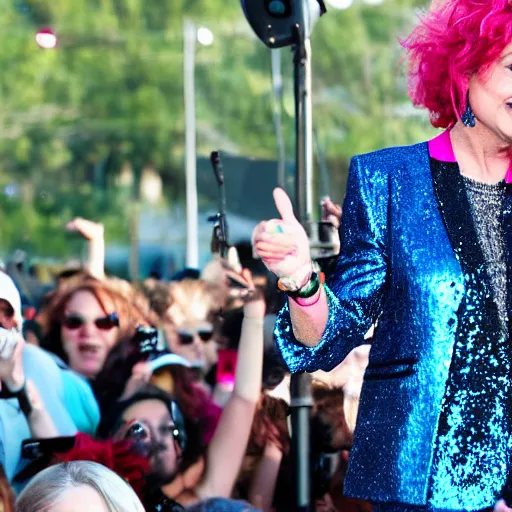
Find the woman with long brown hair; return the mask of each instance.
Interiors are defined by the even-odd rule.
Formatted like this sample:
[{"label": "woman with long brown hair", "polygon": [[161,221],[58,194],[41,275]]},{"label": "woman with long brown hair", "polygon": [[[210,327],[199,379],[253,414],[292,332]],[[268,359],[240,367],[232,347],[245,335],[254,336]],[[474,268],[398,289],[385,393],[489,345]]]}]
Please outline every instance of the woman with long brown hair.
[{"label": "woman with long brown hair", "polygon": [[109,352],[120,340],[133,335],[137,326],[148,323],[147,312],[143,313],[140,308],[134,305],[134,298],[122,293],[118,283],[107,280],[99,280],[89,277],[80,276],[75,279],[68,280],[59,287],[38,316],[38,321],[42,327],[43,338],[41,346],[61,358],[71,369],[89,379],[94,379],[102,368]]}]

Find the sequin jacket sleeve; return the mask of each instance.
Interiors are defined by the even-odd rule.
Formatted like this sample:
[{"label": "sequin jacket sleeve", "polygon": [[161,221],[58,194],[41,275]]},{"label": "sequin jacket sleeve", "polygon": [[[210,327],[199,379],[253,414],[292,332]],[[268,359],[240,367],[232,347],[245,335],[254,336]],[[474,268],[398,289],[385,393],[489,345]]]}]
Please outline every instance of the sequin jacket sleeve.
[{"label": "sequin jacket sleeve", "polygon": [[382,300],[385,293],[388,270],[387,238],[388,182],[385,166],[374,166],[367,156],[359,156],[352,159],[349,172],[346,197],[344,201],[342,223],[340,230],[341,248],[336,270],[326,286],[329,308],[329,317],[323,336],[318,345],[312,348],[306,347],[298,342],[293,333],[288,305],[283,308],[277,318],[275,332],[276,342],[288,366],[293,373],[301,371],[311,372],[320,369],[329,371],[342,361],[353,348],[363,343],[364,335],[381,311]]}]

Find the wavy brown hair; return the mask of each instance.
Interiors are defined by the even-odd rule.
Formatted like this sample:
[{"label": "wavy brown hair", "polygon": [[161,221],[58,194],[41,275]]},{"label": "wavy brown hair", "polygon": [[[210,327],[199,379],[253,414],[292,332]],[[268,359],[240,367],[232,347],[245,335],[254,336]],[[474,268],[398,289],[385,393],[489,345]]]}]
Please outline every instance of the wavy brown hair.
[{"label": "wavy brown hair", "polygon": [[261,455],[268,441],[272,442],[278,446],[284,454],[288,454],[290,443],[290,436],[288,430],[287,419],[288,409],[287,405],[283,400],[270,396],[267,394],[262,394],[256,410],[247,451],[248,455]]},{"label": "wavy brown hair", "polygon": [[42,330],[42,338],[41,346],[60,357],[67,362],[67,357],[63,349],[61,334],[61,326],[66,306],[74,294],[80,291],[87,291],[94,295],[105,314],[117,313],[120,322],[118,339],[116,343],[124,339],[132,337],[138,325],[144,325],[153,324],[154,316],[151,312],[148,303],[135,292],[132,287],[121,286],[118,280],[112,281],[108,279],[100,280],[87,276],[80,276],[75,279],[71,278],[62,283],[48,298],[44,307],[37,316],[37,320]]},{"label": "wavy brown hair", "polygon": [[170,292],[170,283],[164,282],[152,278],[148,278],[139,284],[139,289],[149,302],[151,308],[158,316],[162,320],[164,319],[168,310],[172,303]]},{"label": "wavy brown hair", "polygon": [[167,311],[169,316],[176,325],[180,325],[190,320],[194,321],[198,319],[209,319],[223,306],[217,302],[211,287],[204,280],[184,279],[184,280],[171,283],[169,290],[170,296],[170,306]]},{"label": "wavy brown hair", "polygon": [[344,408],[344,402],[345,398],[343,389],[329,386],[319,380],[314,380],[312,386],[312,392],[314,404],[312,411],[311,425],[312,449],[317,451],[331,453],[350,448],[353,441],[353,435],[345,417]]}]

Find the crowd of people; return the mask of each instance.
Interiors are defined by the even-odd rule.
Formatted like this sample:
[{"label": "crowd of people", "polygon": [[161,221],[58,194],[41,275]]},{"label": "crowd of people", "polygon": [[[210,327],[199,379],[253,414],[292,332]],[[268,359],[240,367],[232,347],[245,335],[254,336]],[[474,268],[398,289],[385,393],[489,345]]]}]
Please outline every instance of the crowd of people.
[{"label": "crowd of people", "polygon": [[[187,269],[166,283],[154,276],[135,283],[106,275],[104,268],[104,233],[101,224],[77,218],[66,227],[79,233],[87,240],[90,254],[82,267],[59,271],[50,287],[35,280],[38,268],[28,270],[9,261],[0,272],[0,435],[4,510],[28,511],[45,510],[77,510],[154,511],[201,510],[292,510],[294,474],[290,456],[290,374],[273,343],[275,317],[285,299],[261,261],[254,258],[250,240],[231,248],[226,260],[215,255],[202,271]],[[367,504],[343,500],[342,489],[355,420],[360,385],[368,350],[363,346],[333,372],[316,374],[313,388],[312,435],[313,490],[317,511],[364,509]],[[325,207],[334,223],[339,223],[341,209],[328,200]]]},{"label": "crowd of people", "polygon": [[103,225],[77,218],[66,226],[88,240],[89,252],[85,265],[55,274],[51,286],[40,285],[35,267],[27,271],[14,256],[0,271],[0,510],[35,511],[282,511],[295,510],[296,470],[292,442],[297,436],[291,416],[290,372],[310,372],[313,378],[310,424],[311,509],[320,512],[512,512],[512,389],[510,348],[512,305],[512,5],[510,0],[436,0],[403,45],[409,60],[409,93],[414,105],[428,109],[432,125],[446,130],[428,142],[356,156],[351,161],[343,212],[327,198],[322,205],[325,217],[339,234],[332,261],[315,259],[309,237],[284,190],[276,189],[273,194],[280,218],[260,222],[247,241],[230,248],[226,258],[215,255],[203,269],[185,269],[167,283],[155,276],[133,283],[105,274]]}]

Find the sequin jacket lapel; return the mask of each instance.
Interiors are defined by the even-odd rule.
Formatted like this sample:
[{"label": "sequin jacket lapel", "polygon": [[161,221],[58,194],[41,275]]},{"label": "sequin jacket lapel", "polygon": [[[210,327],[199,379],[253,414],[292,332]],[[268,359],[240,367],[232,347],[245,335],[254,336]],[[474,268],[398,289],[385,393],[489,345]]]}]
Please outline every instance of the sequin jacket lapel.
[{"label": "sequin jacket lapel", "polygon": [[[330,317],[324,336],[318,346],[312,349],[305,348],[294,339],[287,307],[279,314],[276,326],[276,341],[291,371],[329,370],[334,367],[356,346],[362,343],[364,335],[374,320],[379,319],[362,390],[358,420],[345,488],[349,496],[383,502],[425,504],[439,418],[455,341],[461,333],[470,329],[464,322],[479,321],[480,316],[464,315],[464,308],[474,307],[473,299],[482,294],[465,281],[469,268],[480,266],[484,256],[466,251],[464,245],[476,239],[467,202],[453,192],[456,186],[440,176],[432,177],[427,143],[407,147],[393,148],[353,158],[350,169],[341,230],[342,247],[335,277],[329,284]],[[472,330],[487,326],[471,325]],[[486,286],[485,280],[477,285]]]},{"label": "sequin jacket lapel", "polygon": [[440,212],[454,251],[464,270],[469,270],[484,267],[485,261],[477,239],[477,234],[474,227],[469,204],[460,172],[456,163],[448,162],[431,168],[435,194]]},{"label": "sequin jacket lapel", "polygon": [[438,204],[453,250],[461,266],[464,277],[465,292],[459,309],[454,351],[451,362],[450,373],[437,430],[437,441],[435,449],[430,501],[437,509],[464,510],[479,510],[491,506],[501,497],[506,475],[503,469],[507,465],[508,453],[509,426],[503,408],[509,394],[510,370],[508,340],[503,330],[484,254],[471,211],[465,184],[456,162],[442,162],[432,159],[431,164],[434,186]]}]

